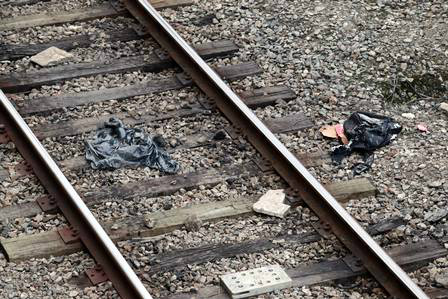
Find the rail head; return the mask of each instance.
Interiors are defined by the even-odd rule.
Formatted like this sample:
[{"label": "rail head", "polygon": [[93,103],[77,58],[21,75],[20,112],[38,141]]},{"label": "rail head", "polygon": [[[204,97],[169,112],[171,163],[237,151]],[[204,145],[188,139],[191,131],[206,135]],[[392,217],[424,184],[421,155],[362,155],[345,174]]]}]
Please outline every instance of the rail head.
[{"label": "rail head", "polygon": [[214,100],[221,111],[234,125],[240,127],[254,147],[266,158],[271,161],[274,168],[303,199],[307,204],[319,217],[327,222],[338,237],[352,252],[362,260],[365,266],[390,294],[398,298],[407,299],[413,298],[424,299],[429,298],[369,235],[359,224],[307,170],[295,157],[256,116],[230,88],[164,19],[146,0],[124,0],[125,4],[130,12],[144,25],[155,40],[163,47],[185,72],[189,74],[195,82],[210,98]]},{"label": "rail head", "polygon": [[3,92],[0,89],[0,123],[4,125],[7,132],[21,154],[32,167],[34,172],[51,196],[55,198],[60,209],[70,224],[79,231],[80,239],[95,259],[101,266],[117,291],[123,299],[153,299],[140,280],[121,254],[117,248],[57,165]]}]

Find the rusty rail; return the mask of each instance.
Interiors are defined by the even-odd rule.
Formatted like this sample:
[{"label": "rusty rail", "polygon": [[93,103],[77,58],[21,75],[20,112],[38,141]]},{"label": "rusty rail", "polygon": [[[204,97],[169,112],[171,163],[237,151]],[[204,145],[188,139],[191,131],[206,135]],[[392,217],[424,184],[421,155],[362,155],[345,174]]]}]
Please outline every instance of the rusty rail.
[{"label": "rusty rail", "polygon": [[81,240],[95,260],[99,263],[120,296],[124,299],[153,299],[109,237],[56,164],[3,92],[0,89],[0,121],[8,135],[48,192],[56,201],[60,210],[74,229],[74,234],[78,234]]},{"label": "rusty rail", "polygon": [[311,209],[324,221],[328,223],[335,234],[362,262],[369,271],[383,286],[389,293],[397,298],[406,299],[416,298],[421,299],[429,298],[371,237],[341,205],[325,189],[288,150],[242,101],[184,40],[146,0],[124,0],[125,4],[129,10],[139,22],[146,26],[147,30],[152,36],[193,80],[202,91],[215,101],[219,109],[233,124],[241,129],[243,133],[262,156],[269,160],[278,173],[302,198]]}]

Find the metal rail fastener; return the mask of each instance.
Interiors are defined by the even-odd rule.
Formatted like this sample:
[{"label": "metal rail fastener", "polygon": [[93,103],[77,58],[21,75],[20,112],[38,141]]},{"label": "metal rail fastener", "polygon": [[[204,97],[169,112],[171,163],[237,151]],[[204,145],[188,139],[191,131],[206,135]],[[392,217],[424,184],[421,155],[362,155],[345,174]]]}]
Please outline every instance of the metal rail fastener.
[{"label": "metal rail fastener", "polygon": [[357,256],[361,259],[364,265],[392,296],[403,299],[417,298],[422,299],[429,298],[370,236],[356,221],[289,151],[228,86],[164,19],[146,0],[124,0],[125,4],[130,12],[144,25],[152,36],[170,55],[177,63],[211,99],[215,100],[217,106],[232,123],[240,128],[257,150],[266,158],[271,161],[274,168],[279,174],[293,189],[297,191],[308,206],[323,220],[329,223],[332,230],[341,241]]},{"label": "metal rail fastener", "polygon": [[109,237],[59,168],[2,91],[0,89],[0,124],[4,125],[8,134],[23,157],[32,167],[34,172],[46,189],[56,200],[58,206],[70,224],[79,231],[81,240],[95,260],[100,264],[120,296],[124,299],[153,299]]}]

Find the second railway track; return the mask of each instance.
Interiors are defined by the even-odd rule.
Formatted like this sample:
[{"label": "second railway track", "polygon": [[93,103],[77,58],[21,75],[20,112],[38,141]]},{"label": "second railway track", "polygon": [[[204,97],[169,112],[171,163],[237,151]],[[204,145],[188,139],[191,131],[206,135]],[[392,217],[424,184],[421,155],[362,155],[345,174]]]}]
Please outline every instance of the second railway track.
[{"label": "second railway track", "polygon": [[[285,141],[295,133],[301,141],[311,138],[315,121],[296,103],[296,92],[273,77],[258,84],[266,71],[248,59],[247,48],[239,56],[238,40],[197,38],[193,40],[198,57],[146,1],[105,1],[94,7],[84,6],[56,15],[39,15],[1,20],[0,27],[15,43],[0,45],[3,74],[0,78],[0,85],[37,137],[56,161],[122,254],[131,267],[119,270],[120,259],[111,242],[101,250],[94,231],[87,232],[72,213],[76,209],[64,203],[67,196],[52,188],[41,161],[36,163],[34,149],[14,130],[15,122],[7,118],[7,98],[3,97],[0,141],[3,145],[0,177],[4,180],[0,219],[3,228],[1,244],[6,261],[0,261],[13,283],[3,287],[7,298],[28,298],[32,293],[16,291],[25,286],[54,298],[103,296],[115,298],[113,283],[123,298],[145,297],[144,291],[157,298],[230,298],[219,285],[217,275],[277,262],[285,267],[293,280],[293,288],[279,292],[275,296],[289,297],[308,296],[302,287],[331,282],[337,283],[334,295],[387,297],[374,281],[357,277],[370,271],[387,291],[398,298],[445,298],[445,289],[425,288],[426,295],[399,266],[412,270],[447,254],[440,238],[420,238],[395,244],[396,232],[407,226],[406,217],[394,216],[364,225],[365,231],[342,208],[348,201],[374,197],[378,192],[372,181],[362,177],[339,181],[325,178],[325,190],[296,159],[315,173],[320,166],[328,167],[329,156],[321,150],[294,150],[290,154],[268,129]],[[127,125],[140,127],[164,137],[168,151],[182,165],[181,173],[174,175],[165,175],[147,168],[123,169],[103,172],[90,169],[82,156],[85,139],[112,115],[120,117]],[[289,201],[295,210],[282,220],[253,214],[252,204],[265,190],[286,187]],[[29,57],[52,45],[72,52],[75,57],[62,65],[46,68],[29,67]],[[67,32],[68,36],[25,45],[20,31],[32,31],[35,25],[43,31]],[[196,7],[191,1],[153,1],[154,6],[172,21],[177,11]],[[194,23],[199,29],[217,22],[221,17],[200,12]],[[17,276],[21,271],[32,273],[38,269],[49,272],[37,282],[27,278],[18,283]],[[93,261],[83,253],[83,242],[94,259],[103,265],[103,270],[95,270]],[[99,283],[94,289],[85,273],[97,274]],[[134,277],[142,280],[146,290],[134,292],[130,286],[140,284]],[[231,84],[238,97],[216,76],[214,71]],[[351,255],[331,233],[329,227],[355,255]],[[11,138],[26,158],[24,162],[11,144]],[[372,236],[383,245],[396,263],[373,241]],[[47,191],[34,179],[34,173],[43,181]],[[206,59],[215,71],[208,68],[201,59]],[[263,121],[263,125],[247,107],[253,110]],[[102,282],[107,279],[108,274],[113,285]],[[59,286],[50,289],[51,280]],[[76,231],[66,230],[71,223]],[[63,238],[68,231],[71,240]],[[431,285],[419,280],[419,285]]]}]

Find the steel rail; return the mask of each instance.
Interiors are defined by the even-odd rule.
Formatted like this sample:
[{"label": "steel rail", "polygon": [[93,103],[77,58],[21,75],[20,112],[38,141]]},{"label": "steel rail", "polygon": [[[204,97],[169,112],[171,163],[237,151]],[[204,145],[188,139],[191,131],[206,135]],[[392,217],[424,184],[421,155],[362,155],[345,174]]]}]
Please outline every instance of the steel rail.
[{"label": "steel rail", "polygon": [[149,293],[96,219],[48,153],[2,91],[0,89],[0,124],[4,125],[8,134],[23,157],[32,167],[34,172],[49,193],[57,202],[58,206],[68,221],[79,233],[80,239],[94,258],[101,266],[120,296],[124,299],[153,299]]},{"label": "steel rail", "polygon": [[274,168],[279,174],[301,197],[305,202],[320,218],[328,223],[332,230],[347,248],[360,259],[368,270],[389,293],[397,298],[406,299],[416,298],[425,299],[429,298],[370,236],[356,221],[306,169],[226,84],[146,0],[124,0],[125,4],[129,10],[139,22],[146,26],[147,30],[152,36],[169,54],[177,63],[211,99],[215,101],[218,107],[233,124],[242,129],[243,133],[262,156],[269,160]]}]

